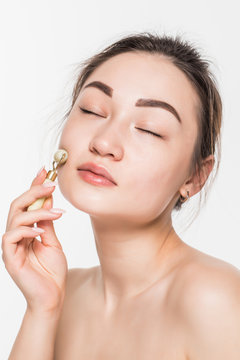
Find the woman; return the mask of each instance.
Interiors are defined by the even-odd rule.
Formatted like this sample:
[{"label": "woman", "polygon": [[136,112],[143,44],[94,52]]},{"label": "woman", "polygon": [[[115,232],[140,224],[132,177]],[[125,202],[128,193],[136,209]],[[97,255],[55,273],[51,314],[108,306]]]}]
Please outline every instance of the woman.
[{"label": "woman", "polygon": [[[7,269],[27,300],[27,308],[23,322],[9,359],[106,359],[134,359],[203,360],[240,359],[240,274],[238,269],[224,261],[205,254],[187,245],[177,234],[172,226],[171,213],[180,210],[184,202],[202,190],[214,167],[219,161],[214,154],[220,139],[222,104],[218,90],[207,63],[191,45],[178,38],[142,33],[121,39],[85,62],[74,88],[71,108],[61,134],[59,147],[68,150],[68,162],[58,170],[58,183],[65,198],[78,209],[90,214],[100,265],[87,269],[75,268],[68,271],[66,259],[54,230],[53,221],[62,215],[51,212],[53,187],[42,187],[47,172],[44,168],[34,180],[30,189],[12,202],[2,244],[4,261]],[[43,209],[27,212],[26,208],[36,199],[48,195]],[[41,243],[34,238],[34,230],[29,227],[35,221],[40,229]],[[104,169],[104,177],[93,174]]]}]

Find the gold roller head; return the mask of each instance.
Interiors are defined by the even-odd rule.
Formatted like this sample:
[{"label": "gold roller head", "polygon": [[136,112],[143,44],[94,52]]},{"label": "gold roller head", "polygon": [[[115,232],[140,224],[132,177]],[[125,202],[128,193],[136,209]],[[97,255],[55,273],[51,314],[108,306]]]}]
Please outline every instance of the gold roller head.
[{"label": "gold roller head", "polygon": [[57,171],[56,171],[60,165],[63,165],[66,161],[68,157],[68,155],[67,151],[63,149],[60,149],[56,151],[54,155],[54,160],[52,164],[53,168],[53,169],[48,171],[46,178],[52,181],[53,181],[56,179],[57,175]]},{"label": "gold roller head", "polygon": [[[55,180],[57,176],[57,171],[56,171],[59,166],[65,163],[68,157],[68,155],[67,151],[63,149],[60,149],[55,152],[54,157],[53,165],[53,169],[48,171],[47,175],[44,181],[44,183],[46,182],[50,182]],[[28,206],[27,211],[39,209],[43,206],[44,202],[47,199],[44,197],[37,199],[34,203]]]}]

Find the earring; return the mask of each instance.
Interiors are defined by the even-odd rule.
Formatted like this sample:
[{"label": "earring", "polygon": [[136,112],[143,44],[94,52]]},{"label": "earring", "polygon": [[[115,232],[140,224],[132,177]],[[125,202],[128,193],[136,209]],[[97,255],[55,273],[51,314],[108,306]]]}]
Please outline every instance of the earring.
[{"label": "earring", "polygon": [[184,197],[181,196],[183,195],[180,195],[180,199],[181,203],[182,203],[186,202],[189,198],[189,192],[187,189],[187,195],[184,199]]}]

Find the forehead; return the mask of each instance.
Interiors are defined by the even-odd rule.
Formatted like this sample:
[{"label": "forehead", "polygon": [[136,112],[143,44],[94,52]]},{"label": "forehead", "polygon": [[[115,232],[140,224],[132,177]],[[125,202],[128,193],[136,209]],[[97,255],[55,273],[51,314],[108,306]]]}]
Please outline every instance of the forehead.
[{"label": "forehead", "polygon": [[[199,99],[196,91],[187,76],[167,58],[162,55],[145,53],[147,52],[130,52],[119,54],[107,60],[95,69],[91,75],[87,79],[83,87],[94,80],[101,81],[113,88],[112,101],[122,101],[125,103],[133,104],[139,98],[152,98],[168,102],[176,108],[182,118],[189,119],[195,117],[197,113],[199,104]],[[89,92],[100,91],[89,87]]]}]

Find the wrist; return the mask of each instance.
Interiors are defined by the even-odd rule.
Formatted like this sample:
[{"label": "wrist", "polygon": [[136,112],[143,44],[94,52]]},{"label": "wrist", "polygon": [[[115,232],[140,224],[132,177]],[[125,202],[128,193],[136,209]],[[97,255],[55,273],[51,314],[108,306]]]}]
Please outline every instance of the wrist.
[{"label": "wrist", "polygon": [[42,306],[38,304],[31,304],[27,302],[27,306],[26,310],[28,313],[33,315],[37,317],[40,316],[46,318],[50,317],[51,318],[57,317],[61,314],[64,302],[65,295],[65,291],[64,294],[57,300],[59,301],[54,304],[50,304],[52,305],[47,307],[46,306]]},{"label": "wrist", "polygon": [[32,308],[29,306],[27,306],[26,311],[26,313],[35,318],[44,319],[48,320],[49,319],[54,320],[59,318],[61,314],[62,308],[62,307],[51,309]]}]

